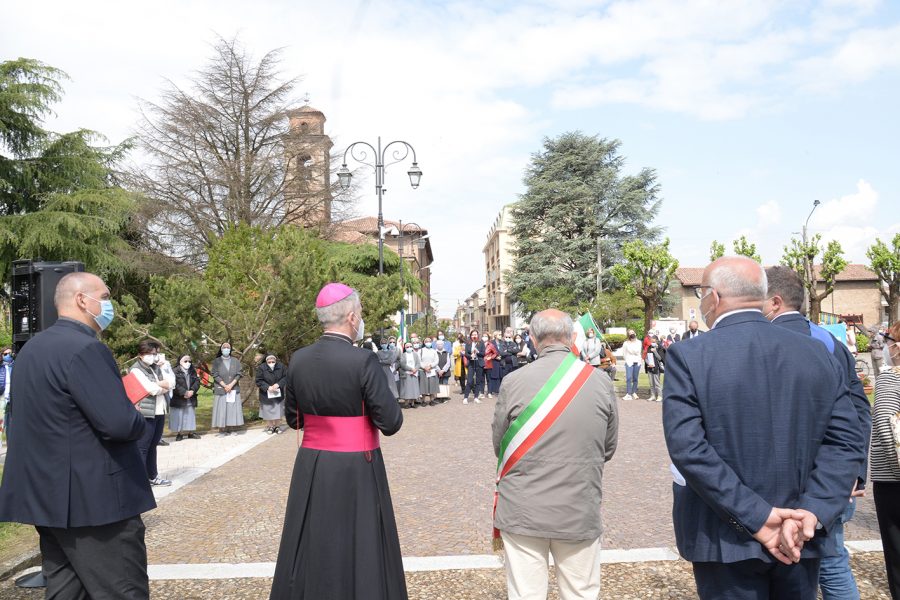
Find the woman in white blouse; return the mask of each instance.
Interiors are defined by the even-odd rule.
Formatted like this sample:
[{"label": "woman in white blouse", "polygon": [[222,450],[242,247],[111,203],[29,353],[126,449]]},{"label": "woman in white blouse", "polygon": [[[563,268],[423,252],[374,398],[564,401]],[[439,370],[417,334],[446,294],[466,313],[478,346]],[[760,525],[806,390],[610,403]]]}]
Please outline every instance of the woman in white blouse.
[{"label": "woman in white blouse", "polygon": [[629,330],[627,339],[623,345],[623,359],[625,363],[626,373],[626,395],[622,398],[625,400],[637,399],[638,384],[638,380],[641,364],[643,363],[642,352],[642,342],[637,337],[635,331]]}]

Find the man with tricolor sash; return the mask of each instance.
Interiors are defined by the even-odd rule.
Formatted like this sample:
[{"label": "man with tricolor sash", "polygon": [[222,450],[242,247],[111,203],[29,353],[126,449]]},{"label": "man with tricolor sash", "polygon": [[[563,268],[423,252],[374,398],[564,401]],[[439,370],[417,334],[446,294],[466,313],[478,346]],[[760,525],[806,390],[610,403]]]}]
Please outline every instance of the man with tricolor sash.
[{"label": "man with tricolor sash", "polygon": [[575,340],[572,318],[558,310],[546,310],[535,315],[529,326],[538,350],[538,360],[510,373],[503,381],[493,419],[493,442],[498,461],[494,519],[495,547],[504,547],[509,599],[518,600],[546,598],[548,582],[548,556],[553,555],[561,600],[598,599],[600,588],[601,487],[604,464],[613,457],[617,442],[618,418],[613,386],[609,378],[581,360],[571,351]]}]

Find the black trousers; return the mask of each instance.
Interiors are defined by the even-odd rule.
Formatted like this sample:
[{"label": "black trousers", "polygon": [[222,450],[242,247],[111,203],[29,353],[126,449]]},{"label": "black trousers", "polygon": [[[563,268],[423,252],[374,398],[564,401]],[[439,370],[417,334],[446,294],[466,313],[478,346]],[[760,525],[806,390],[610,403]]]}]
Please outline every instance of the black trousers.
[{"label": "black trousers", "polygon": [[165,415],[157,415],[152,418],[145,418],[147,424],[142,437],[138,442],[138,448],[146,467],[148,479],[153,480],[158,476],[157,461],[157,447],[163,433],[165,424]]},{"label": "black trousers", "polygon": [[147,571],[147,556],[144,538],[145,528],[139,515],[119,522],[100,526],[68,528],[35,527],[39,534],[43,565],[42,569],[47,582],[45,599],[51,600],[104,600],[108,599],[145,600],[149,598],[149,583]]},{"label": "black trousers", "polygon": [[873,493],[876,513],[880,531],[887,574],[888,586],[893,600],[900,600],[900,482],[888,482],[874,481],[873,486]]},{"label": "black trousers", "polygon": [[475,398],[485,393],[484,369],[476,364],[470,363],[467,373],[466,385],[464,391],[464,398],[467,398],[471,392]]},{"label": "black trousers", "polygon": [[802,559],[798,564],[786,565],[777,562],[769,563],[756,559],[732,563],[697,562],[692,564],[699,597],[703,600],[816,600],[818,587],[819,559]]}]

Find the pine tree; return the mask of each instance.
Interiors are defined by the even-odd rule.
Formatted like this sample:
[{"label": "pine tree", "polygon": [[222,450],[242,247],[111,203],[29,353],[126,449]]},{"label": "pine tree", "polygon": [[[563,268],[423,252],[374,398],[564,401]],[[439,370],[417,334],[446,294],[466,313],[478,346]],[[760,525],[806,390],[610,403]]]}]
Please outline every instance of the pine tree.
[{"label": "pine tree", "polygon": [[[624,159],[619,153],[621,142],[570,131],[553,139],[545,139],[541,151],[533,155],[525,177],[526,191],[512,207],[513,226],[512,232],[516,240],[513,269],[510,275],[510,296],[515,301],[536,296],[534,289],[570,289],[578,302],[594,299],[602,288],[616,282],[608,273],[608,268],[622,259],[622,245],[629,240],[653,241],[659,236],[659,229],[650,225],[660,208],[659,191],[655,171],[646,168],[633,175],[622,175]],[[525,313],[532,313],[542,307],[528,306]],[[602,267],[598,275],[598,253]]]}]

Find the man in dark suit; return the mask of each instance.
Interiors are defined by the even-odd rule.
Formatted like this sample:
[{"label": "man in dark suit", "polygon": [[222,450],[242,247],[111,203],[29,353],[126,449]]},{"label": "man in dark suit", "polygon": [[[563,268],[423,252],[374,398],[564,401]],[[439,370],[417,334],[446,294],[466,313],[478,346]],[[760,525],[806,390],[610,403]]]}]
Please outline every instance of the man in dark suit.
[{"label": "man in dark suit", "polygon": [[689,328],[685,332],[681,338],[681,341],[685,341],[700,336],[702,332],[699,331],[699,323],[695,320],[691,320],[689,324]]},{"label": "man in dark suit", "polygon": [[467,377],[466,386],[463,392],[463,404],[468,404],[468,397],[471,392],[475,403],[480,404],[479,397],[484,395],[486,384],[484,374],[486,343],[479,340],[479,335],[477,330],[470,331],[470,341],[466,343],[464,349],[467,361]]},{"label": "man in dark suit", "polygon": [[673,520],[680,555],[692,562],[700,598],[815,600],[820,556],[827,552],[828,535],[844,508],[864,458],[865,441],[848,390],[845,373],[835,359],[822,351],[820,342],[770,324],[760,312],[768,291],[764,272],[759,264],[745,257],[724,257],[707,266],[699,290],[701,314],[712,331],[688,344],[674,344],[668,352],[663,411],[664,433],[673,465]]},{"label": "man in dark suit", "polygon": [[[765,316],[777,325],[806,336],[810,336],[822,342],[822,348],[832,354],[847,375],[849,390],[866,443],[864,457],[868,458],[868,443],[870,439],[872,423],[871,406],[856,372],[855,359],[846,346],[838,341],[826,330],[810,322],[804,315],[804,288],[799,276],[791,268],[781,266],[767,268],[768,297],[763,308]],[[849,563],[849,555],[844,545],[844,524],[852,519],[856,505],[854,498],[863,496],[868,468],[867,460],[863,460],[852,492],[842,514],[833,527],[831,533],[835,541],[834,556],[823,556],[820,567],[819,581],[824,600],[858,600],[860,596]]]},{"label": "man in dark suit", "polygon": [[144,599],[149,597],[146,548],[141,513],[156,506],[136,442],[144,432],[145,420],[127,398],[114,358],[96,335],[112,321],[113,311],[109,291],[101,279],[89,273],[72,273],[59,280],[54,299],[60,319],[30,340],[19,353],[13,387],[16,426],[10,431],[9,447],[0,494],[0,520],[33,524],[39,533],[47,598],[113,598]]}]

